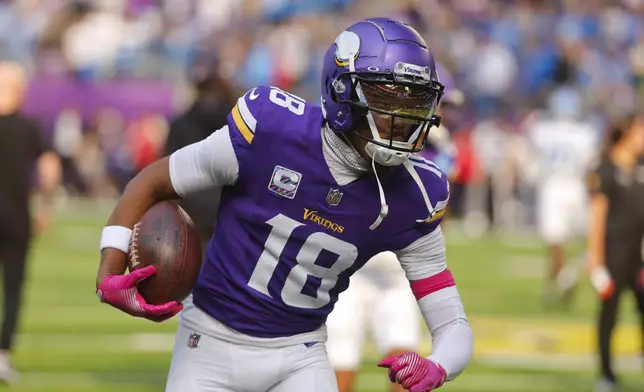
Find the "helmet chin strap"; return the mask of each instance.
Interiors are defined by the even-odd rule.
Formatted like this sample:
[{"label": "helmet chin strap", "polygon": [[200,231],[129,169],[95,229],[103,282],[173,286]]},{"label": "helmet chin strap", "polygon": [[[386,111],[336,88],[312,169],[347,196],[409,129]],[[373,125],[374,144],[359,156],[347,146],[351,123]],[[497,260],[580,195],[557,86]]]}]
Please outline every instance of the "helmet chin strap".
[{"label": "helmet chin strap", "polygon": [[387,205],[383,189],[376,168],[376,160],[372,157],[372,166],[378,187],[380,199],[381,207],[379,214],[376,220],[369,228],[371,230],[375,230],[381,223],[385,219],[388,214],[388,205]]},{"label": "helmet chin strap", "polygon": [[368,155],[368,156],[374,160],[379,164],[386,166],[397,166],[403,163],[409,159],[410,153],[397,151],[378,145],[374,143],[368,143],[365,147],[365,151]]}]

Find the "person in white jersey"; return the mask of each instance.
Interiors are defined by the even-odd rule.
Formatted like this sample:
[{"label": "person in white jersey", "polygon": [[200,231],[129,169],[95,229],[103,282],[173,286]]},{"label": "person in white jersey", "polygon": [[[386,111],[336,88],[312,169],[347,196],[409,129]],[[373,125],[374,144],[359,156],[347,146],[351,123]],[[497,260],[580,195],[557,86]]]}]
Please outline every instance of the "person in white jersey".
[{"label": "person in white jersey", "polygon": [[573,87],[561,87],[553,92],[548,99],[546,111],[532,125],[528,131],[528,139],[535,153],[533,161],[537,187],[537,222],[539,235],[548,247],[549,264],[544,299],[548,301],[569,298],[578,278],[579,266],[566,264],[566,244],[574,237],[585,236],[587,224],[588,197],[585,180],[598,152],[599,135],[595,127],[582,119],[582,100],[580,95]]}]

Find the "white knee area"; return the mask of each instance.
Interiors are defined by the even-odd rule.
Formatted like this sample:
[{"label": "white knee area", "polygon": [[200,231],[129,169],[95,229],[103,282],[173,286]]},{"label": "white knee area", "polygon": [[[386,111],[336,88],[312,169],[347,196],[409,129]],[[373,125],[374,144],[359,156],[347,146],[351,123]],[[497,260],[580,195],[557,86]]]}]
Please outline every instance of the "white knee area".
[{"label": "white knee area", "polygon": [[556,179],[552,179],[543,185],[539,191],[538,208],[538,226],[539,234],[546,243],[551,244],[560,244],[565,243],[571,236],[585,235],[585,224],[587,220],[587,196],[582,185]]}]

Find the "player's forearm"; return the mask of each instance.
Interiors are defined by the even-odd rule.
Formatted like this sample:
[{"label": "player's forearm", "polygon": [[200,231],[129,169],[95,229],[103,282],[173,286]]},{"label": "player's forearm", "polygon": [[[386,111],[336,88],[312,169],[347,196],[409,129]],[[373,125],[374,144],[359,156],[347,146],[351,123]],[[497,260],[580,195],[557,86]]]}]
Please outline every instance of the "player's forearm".
[{"label": "player's forearm", "polygon": [[97,273],[96,284],[97,288],[106,277],[110,275],[119,275],[124,273],[127,267],[127,258],[125,254],[119,250],[111,248],[106,248],[101,251],[101,259]]},{"label": "player's forearm", "polygon": [[466,316],[463,305],[451,274],[449,270],[445,270],[437,275],[411,282],[412,290],[418,301],[419,308],[433,339],[432,355],[428,357],[443,367],[447,374],[447,380],[451,380],[458,376],[465,368],[471,359],[473,352],[473,333]]},{"label": "player's forearm", "polygon": [[591,271],[595,268],[605,265],[604,255],[604,251],[605,247],[604,242],[605,230],[605,226],[604,222],[596,222],[592,227],[588,240],[588,252],[589,258],[588,262],[588,267]]},{"label": "player's forearm", "polygon": [[591,201],[591,218],[590,230],[588,240],[588,247],[589,263],[588,267],[590,271],[596,268],[604,265],[605,240],[606,228],[606,215],[608,202],[603,195],[595,195]]},{"label": "player's forearm", "polygon": [[152,164],[139,173],[136,177],[129,182],[123,194],[119,200],[109,219],[107,224],[132,228],[143,216],[151,206],[161,201],[177,198],[177,195],[172,185],[169,172],[169,161],[167,157]]},{"label": "player's forearm", "polygon": [[[176,198],[177,194],[174,190],[170,179],[168,158],[164,158],[150,165],[135,177],[127,186],[108,221],[106,226],[115,226],[131,230],[134,226],[153,205],[161,201]],[[107,247],[101,251],[101,259],[97,279],[97,285],[109,274],[122,274],[126,269],[127,258],[123,248]]]},{"label": "player's forearm", "polygon": [[447,376],[447,381],[451,381],[460,375],[466,368],[470,362],[473,355],[473,332],[468,322],[463,320],[458,320],[445,326],[443,330],[435,332],[433,340],[432,353],[429,358],[439,364],[445,369]]},{"label": "player's forearm", "polygon": [[39,189],[41,193],[43,201],[46,205],[52,205],[56,192],[62,181],[62,168],[58,156],[51,152],[47,152],[40,157],[37,162],[37,166],[39,181]]},{"label": "player's forearm", "polygon": [[420,309],[432,336],[432,353],[429,358],[442,366],[447,374],[447,380],[453,380],[468,366],[473,354],[473,332],[465,314],[463,306],[455,287],[450,287],[420,299],[418,303]]},{"label": "player's forearm", "polygon": [[451,272],[447,269],[445,243],[440,225],[431,233],[425,236],[398,253],[399,260],[411,285],[412,291],[418,301],[418,305],[425,320],[433,339],[433,345],[432,354],[429,358],[443,367],[447,374],[447,379],[451,380],[463,371],[471,359],[473,351],[473,334],[467,318]]}]

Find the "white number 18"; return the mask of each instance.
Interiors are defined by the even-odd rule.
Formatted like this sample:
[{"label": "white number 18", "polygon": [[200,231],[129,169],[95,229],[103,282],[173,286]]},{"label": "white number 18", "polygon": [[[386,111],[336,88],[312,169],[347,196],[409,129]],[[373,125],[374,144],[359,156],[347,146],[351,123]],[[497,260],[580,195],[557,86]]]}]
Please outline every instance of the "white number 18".
[{"label": "white number 18", "polygon": [[271,87],[269,98],[271,102],[272,102],[279,106],[286,108],[291,112],[296,115],[303,115],[305,108],[305,101],[301,98],[275,87]]},{"label": "white number 18", "polygon": [[[315,232],[308,237],[297,254],[296,259],[297,263],[292,269],[287,277],[281,292],[281,298],[285,304],[294,307],[310,309],[316,309],[327,305],[330,301],[329,291],[337,284],[339,274],[352,266],[356,259],[358,254],[357,248],[353,245],[322,232]],[[279,259],[293,231],[304,224],[283,215],[279,214],[266,222],[272,229],[264,246],[264,250],[260,257],[248,283],[249,286],[269,297],[268,285],[279,263]],[[338,259],[328,268],[317,265],[315,261],[323,249],[338,255]],[[313,297],[302,293],[309,275],[319,278],[322,282],[317,290],[317,296]]]}]

